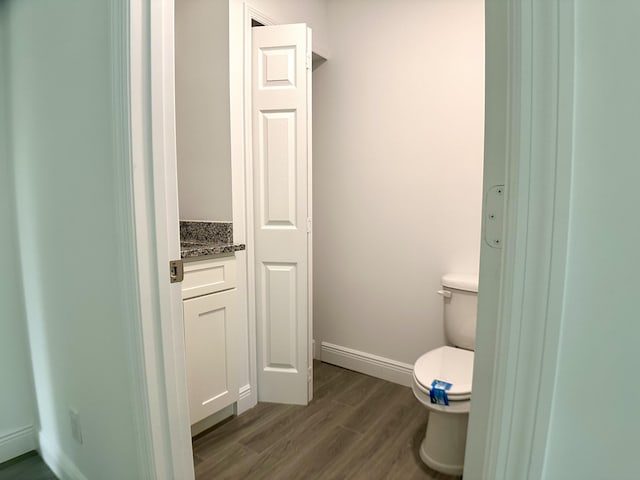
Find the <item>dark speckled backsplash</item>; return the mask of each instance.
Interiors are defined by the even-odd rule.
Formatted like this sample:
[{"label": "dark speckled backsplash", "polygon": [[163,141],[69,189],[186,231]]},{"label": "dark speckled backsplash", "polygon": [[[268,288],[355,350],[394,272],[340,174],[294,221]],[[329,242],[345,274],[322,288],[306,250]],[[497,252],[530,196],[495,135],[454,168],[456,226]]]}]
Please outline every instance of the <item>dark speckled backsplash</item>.
[{"label": "dark speckled backsplash", "polygon": [[181,241],[214,242],[226,243],[233,244],[233,224],[230,222],[215,222],[193,221],[180,221],[180,237]]}]

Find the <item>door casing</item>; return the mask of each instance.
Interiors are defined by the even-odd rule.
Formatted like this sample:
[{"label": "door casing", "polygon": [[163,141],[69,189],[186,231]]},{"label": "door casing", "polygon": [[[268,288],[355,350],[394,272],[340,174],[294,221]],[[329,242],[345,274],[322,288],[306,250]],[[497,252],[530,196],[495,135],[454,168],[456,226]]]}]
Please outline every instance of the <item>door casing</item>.
[{"label": "door casing", "polygon": [[[465,478],[476,479],[540,478],[544,462],[546,433],[550,416],[563,285],[570,185],[573,70],[573,1],[486,0],[488,47],[506,53],[506,61],[491,66],[497,70],[487,77],[487,90],[498,77],[507,78],[503,112],[487,120],[487,125],[505,125],[497,129],[496,149],[486,151],[485,164],[502,163],[507,186],[505,238],[501,267],[486,255],[482,255],[480,294],[495,303],[496,317],[488,318],[489,308],[479,313],[479,337],[476,342],[476,369],[465,466]],[[136,123],[131,127],[132,163],[152,179],[134,181],[136,232],[142,235],[137,244],[138,261],[143,263],[139,279],[142,312],[141,327],[143,333],[141,349],[157,353],[157,358],[148,358],[141,373],[147,381],[149,415],[165,415],[169,420],[153,433],[153,456],[156,467],[156,478],[193,478],[184,372],[179,372],[179,296],[171,294],[164,273],[177,239],[167,228],[174,215],[171,204],[178,201],[174,184],[175,142],[173,130],[173,0],[153,2],[129,0],[130,61],[131,65],[130,91],[131,115]],[[233,166],[238,164],[239,137],[246,152],[251,138],[246,131],[232,133]],[[244,7],[244,25],[250,29],[251,7],[242,2],[231,1]],[[145,53],[146,11],[149,7],[150,51]],[[137,156],[151,138],[152,155]],[[249,330],[250,342],[255,365],[255,331]],[[145,86],[151,84],[150,106],[146,104]],[[158,249],[155,258],[147,256],[150,243]],[[253,17],[268,25],[270,20],[256,12]],[[148,215],[155,214],[156,226],[150,229]],[[158,310],[162,329],[154,330]],[[152,309],[156,296],[160,296],[160,305]],[[252,286],[252,270],[248,269],[248,283]],[[146,117],[145,105],[151,108],[151,117]],[[249,309],[255,300],[249,291]],[[249,239],[251,222],[245,222]],[[499,278],[492,277],[491,265]],[[162,459],[168,448],[170,458]],[[544,268],[533,268],[533,261]],[[496,341],[487,340],[491,332]],[[255,371],[250,380],[255,386]]]},{"label": "door casing", "polygon": [[499,254],[484,240],[481,248],[480,293],[475,358],[474,385],[465,462],[465,478],[498,480],[542,478],[554,387],[563,300],[571,183],[574,69],[574,0],[552,0],[544,3],[533,0],[486,0],[487,75],[486,83],[485,172],[484,194],[496,183],[506,183],[505,219],[503,249]]}]

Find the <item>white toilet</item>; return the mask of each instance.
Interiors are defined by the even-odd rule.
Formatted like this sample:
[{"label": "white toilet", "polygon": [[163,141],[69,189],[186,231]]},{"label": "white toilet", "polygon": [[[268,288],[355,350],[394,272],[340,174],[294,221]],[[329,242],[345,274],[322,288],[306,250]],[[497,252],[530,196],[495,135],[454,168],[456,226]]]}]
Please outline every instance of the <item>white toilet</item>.
[{"label": "white toilet", "polygon": [[[444,321],[445,333],[449,342],[454,346],[444,346],[430,351],[421,356],[414,364],[412,388],[417,399],[429,409],[429,417],[425,436],[420,448],[420,456],[424,463],[436,471],[452,475],[461,475],[463,471],[467,427],[472,387],[477,308],[478,275],[448,274],[442,277],[443,290],[437,291],[444,299]],[[432,385],[435,381],[442,381],[450,384],[446,391],[448,405],[432,403],[431,398]],[[434,394],[442,394],[434,389]]]}]

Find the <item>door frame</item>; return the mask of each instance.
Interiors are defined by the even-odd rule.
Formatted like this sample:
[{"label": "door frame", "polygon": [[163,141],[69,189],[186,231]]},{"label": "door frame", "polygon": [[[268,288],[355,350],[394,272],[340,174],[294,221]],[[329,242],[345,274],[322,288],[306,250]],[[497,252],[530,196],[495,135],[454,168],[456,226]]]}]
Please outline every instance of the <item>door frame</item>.
[{"label": "door frame", "polygon": [[[483,382],[474,382],[474,401],[471,410],[465,476],[472,479],[540,478],[543,470],[546,439],[551,412],[560,327],[569,212],[573,75],[573,1],[486,0],[487,22],[506,22],[502,37],[493,39],[508,55],[500,74],[508,78],[503,114],[506,120],[496,158],[486,157],[485,163],[501,163],[507,185],[505,238],[497,284],[492,287],[490,265],[481,265],[480,297],[494,298],[497,314],[493,319],[479,312],[479,330],[492,331],[495,340],[477,339],[475,376],[486,375]],[[169,419],[153,435],[157,478],[194,478],[186,401],[186,384],[177,366],[180,362],[179,333],[175,328],[179,315],[165,275],[174,235],[167,228],[178,195],[175,186],[175,137],[173,126],[173,0],[130,0],[131,76],[132,139],[134,168],[143,167],[134,181],[135,215],[140,290],[142,294],[142,327],[145,356],[155,352],[156,358],[147,359],[144,366],[148,387],[148,409],[152,419]],[[254,13],[262,23],[272,21],[241,1],[245,9],[244,49],[246,54],[246,20]],[[249,291],[249,325],[255,322],[255,292]],[[244,148],[243,163],[246,158],[250,129],[242,132]],[[248,251],[249,290],[255,274]],[[255,362],[255,330],[250,333],[250,348]],[[252,237],[251,224],[246,218],[247,239]],[[152,86],[149,106],[144,86]],[[150,229],[148,219],[155,216],[156,224]],[[155,247],[156,257],[149,256],[149,246]],[[243,195],[250,206],[250,188]],[[152,144],[152,153],[145,150],[147,143]],[[150,107],[151,118],[147,118],[145,107]],[[169,445],[169,459],[162,459]],[[144,13],[149,8],[149,27]],[[150,53],[144,50],[149,37]],[[489,122],[505,120],[488,117]],[[483,254],[490,248],[483,243]],[[161,326],[156,325],[158,311]]]},{"label": "door frame", "polygon": [[487,73],[487,116],[485,154],[485,168],[493,178],[485,176],[484,195],[500,172],[506,185],[504,240],[500,259],[483,239],[481,251],[480,293],[474,376],[474,389],[465,462],[465,479],[542,479],[548,430],[551,417],[562,313],[568,232],[571,180],[574,72],[574,0],[551,0],[545,3],[534,0],[486,0],[487,26],[488,66],[498,70]]},{"label": "door frame", "polygon": [[[255,249],[253,244],[254,234],[253,156],[252,106],[251,52],[252,40],[251,34],[252,20],[256,20],[265,25],[275,25],[274,20],[243,1],[230,1],[230,7],[242,12],[242,48],[241,55],[236,54],[234,61],[238,62],[242,73],[236,78],[242,78],[240,89],[242,97],[241,108],[241,118],[236,119],[237,124],[242,125],[240,134],[243,140],[242,149],[237,151],[232,161],[236,172],[242,170],[244,174],[242,187],[244,212],[242,220],[245,229],[247,242],[246,248],[247,262],[247,311],[249,354],[250,380],[252,388],[252,406],[257,404],[259,396],[258,374],[257,341],[256,288]],[[239,82],[230,81],[232,85]]]},{"label": "door frame", "polygon": [[169,284],[169,260],[179,258],[179,242],[174,97],[174,0],[128,0],[128,11],[123,12],[122,25],[128,25],[129,51],[129,72],[128,93],[130,126],[129,151],[131,164],[139,309],[140,355],[143,360],[141,378],[146,396],[146,416],[149,420],[150,452],[155,468],[149,476],[161,480],[194,479],[194,470],[189,419],[182,319],[181,284]]}]

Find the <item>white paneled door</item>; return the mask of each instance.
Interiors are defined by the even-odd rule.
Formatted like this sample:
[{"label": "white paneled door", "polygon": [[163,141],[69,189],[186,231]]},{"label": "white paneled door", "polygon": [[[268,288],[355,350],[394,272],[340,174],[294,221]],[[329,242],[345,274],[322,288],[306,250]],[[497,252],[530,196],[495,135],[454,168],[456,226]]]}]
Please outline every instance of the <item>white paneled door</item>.
[{"label": "white paneled door", "polygon": [[258,391],[260,401],[297,404],[307,404],[310,399],[312,372],[312,361],[310,355],[311,311],[310,281],[311,267],[311,135],[311,35],[305,24],[257,27],[252,29],[252,111],[254,230],[256,294]]}]

